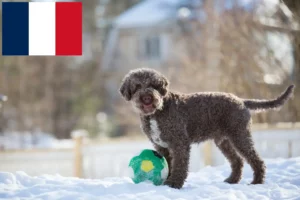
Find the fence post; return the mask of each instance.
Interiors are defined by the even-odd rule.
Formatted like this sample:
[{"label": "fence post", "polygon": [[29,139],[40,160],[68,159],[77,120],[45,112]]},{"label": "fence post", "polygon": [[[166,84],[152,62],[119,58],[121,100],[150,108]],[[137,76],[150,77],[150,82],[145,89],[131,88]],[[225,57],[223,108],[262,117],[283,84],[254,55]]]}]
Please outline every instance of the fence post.
[{"label": "fence post", "polygon": [[85,130],[80,130],[72,132],[72,137],[74,141],[74,176],[77,177],[82,178],[83,176],[83,155],[82,151],[83,147],[83,140],[87,135]]},{"label": "fence post", "polygon": [[291,158],[292,156],[292,141],[290,140],[288,140],[288,158]]}]

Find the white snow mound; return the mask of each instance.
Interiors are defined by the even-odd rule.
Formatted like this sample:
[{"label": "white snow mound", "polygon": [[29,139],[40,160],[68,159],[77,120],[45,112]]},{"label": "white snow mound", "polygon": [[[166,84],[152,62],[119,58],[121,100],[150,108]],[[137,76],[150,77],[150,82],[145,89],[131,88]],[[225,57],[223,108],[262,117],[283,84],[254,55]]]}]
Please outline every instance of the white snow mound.
[{"label": "white snow mound", "polygon": [[170,199],[174,200],[184,199],[235,200],[251,199],[258,200],[300,199],[300,157],[296,158],[284,159],[274,159],[266,160],[267,168],[266,183],[262,185],[249,185],[252,179],[252,172],[248,164],[245,167],[242,181],[238,184],[232,185],[222,182],[230,174],[230,169],[228,164],[218,167],[206,167],[196,173],[190,173],[188,178],[183,188],[179,190],[170,188],[166,186],[155,186],[149,183],[134,184],[129,177],[119,178],[106,178],[101,180],[83,179],[68,177],[64,177],[57,175],[47,175],[32,177],[23,172],[10,173],[4,172],[0,172],[0,199],[24,199],[28,200],[35,199],[71,200],[82,199],[94,200],[135,199],[163,200]]}]

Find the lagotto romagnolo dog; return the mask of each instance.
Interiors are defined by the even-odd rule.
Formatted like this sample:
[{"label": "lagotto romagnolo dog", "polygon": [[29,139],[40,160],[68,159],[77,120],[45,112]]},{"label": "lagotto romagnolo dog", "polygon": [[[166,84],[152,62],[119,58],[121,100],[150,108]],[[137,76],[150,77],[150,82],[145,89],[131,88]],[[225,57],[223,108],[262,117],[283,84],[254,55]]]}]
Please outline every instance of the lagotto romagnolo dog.
[{"label": "lagotto romagnolo dog", "polygon": [[131,101],[135,110],[139,113],[140,117],[142,130],[153,144],[155,149],[166,158],[169,165],[169,174],[165,184],[173,188],[181,188],[187,177],[191,144],[202,142],[209,139],[213,140],[218,147],[230,163],[232,171],[230,176],[224,181],[230,183],[238,183],[242,178],[243,158],[249,163],[254,172],[252,184],[260,184],[264,183],[265,177],[265,164],[258,154],[254,147],[253,140],[251,134],[251,115],[250,111],[264,111],[270,109],[278,109],[290,98],[293,92],[294,85],[289,86],[278,98],[271,100],[265,100],[243,99],[229,93],[213,92],[202,92],[190,94],[183,94],[168,90],[169,83],[168,79],[158,71],[147,68],[141,68],[130,71],[124,78],[120,87],[120,92],[126,101]]}]

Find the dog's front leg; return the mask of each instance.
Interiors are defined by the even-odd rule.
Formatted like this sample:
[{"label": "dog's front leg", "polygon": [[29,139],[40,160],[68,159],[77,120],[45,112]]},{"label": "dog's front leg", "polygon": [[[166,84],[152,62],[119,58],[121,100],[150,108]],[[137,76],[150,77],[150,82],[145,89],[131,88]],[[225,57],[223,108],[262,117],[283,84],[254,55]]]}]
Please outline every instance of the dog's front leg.
[{"label": "dog's front leg", "polygon": [[157,152],[167,160],[169,170],[168,177],[171,175],[172,165],[171,167],[172,162],[172,158],[168,149],[166,148],[164,148],[156,144],[154,144],[154,147]]},{"label": "dog's front leg", "polygon": [[164,184],[170,186],[170,187],[179,189],[183,186],[188,174],[189,161],[190,151],[190,146],[187,144],[182,143],[180,144],[174,144],[170,149],[170,154],[172,158],[171,166],[172,166],[171,170],[171,174],[167,179]]}]

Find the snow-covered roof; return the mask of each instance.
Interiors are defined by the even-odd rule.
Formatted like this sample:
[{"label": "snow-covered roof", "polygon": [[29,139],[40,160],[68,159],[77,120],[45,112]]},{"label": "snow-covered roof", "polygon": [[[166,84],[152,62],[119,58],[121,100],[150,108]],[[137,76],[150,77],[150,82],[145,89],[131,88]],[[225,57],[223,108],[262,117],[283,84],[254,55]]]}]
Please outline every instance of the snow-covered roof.
[{"label": "snow-covered roof", "polygon": [[285,29],[299,30],[299,26],[295,21],[293,18],[292,13],[287,7],[286,5],[278,0],[261,0],[261,1],[258,7],[255,11],[255,15],[257,18],[258,22],[264,25],[272,27],[284,28]]},{"label": "snow-covered roof", "polygon": [[[198,6],[202,4],[203,0],[144,0],[126,11],[116,18],[114,25],[119,28],[149,27],[160,23],[164,21],[171,20],[176,20],[178,15],[178,9],[183,6],[190,4],[190,6]],[[257,0],[254,2],[251,0],[225,0],[224,2],[216,1],[215,6],[216,11],[220,12],[225,9],[231,9],[235,4],[240,7],[247,9],[253,9],[255,3],[262,3],[266,5],[261,7],[257,13],[264,15],[266,12],[271,13],[275,12],[275,8],[278,3],[278,0]],[[200,13],[198,17],[202,18],[204,16]]]},{"label": "snow-covered roof", "polygon": [[278,0],[260,0],[258,8],[256,10],[256,14],[260,16],[268,17],[272,17],[278,10],[279,9],[281,9],[288,18],[292,17],[292,14],[290,10],[286,7],[284,3],[280,3],[280,1]]},{"label": "snow-covered roof", "polygon": [[139,27],[155,25],[162,21],[166,20],[171,19],[171,17],[175,15],[176,8],[182,0],[146,0],[129,9],[119,16],[117,18],[115,21],[115,25],[120,28],[124,28]]}]

